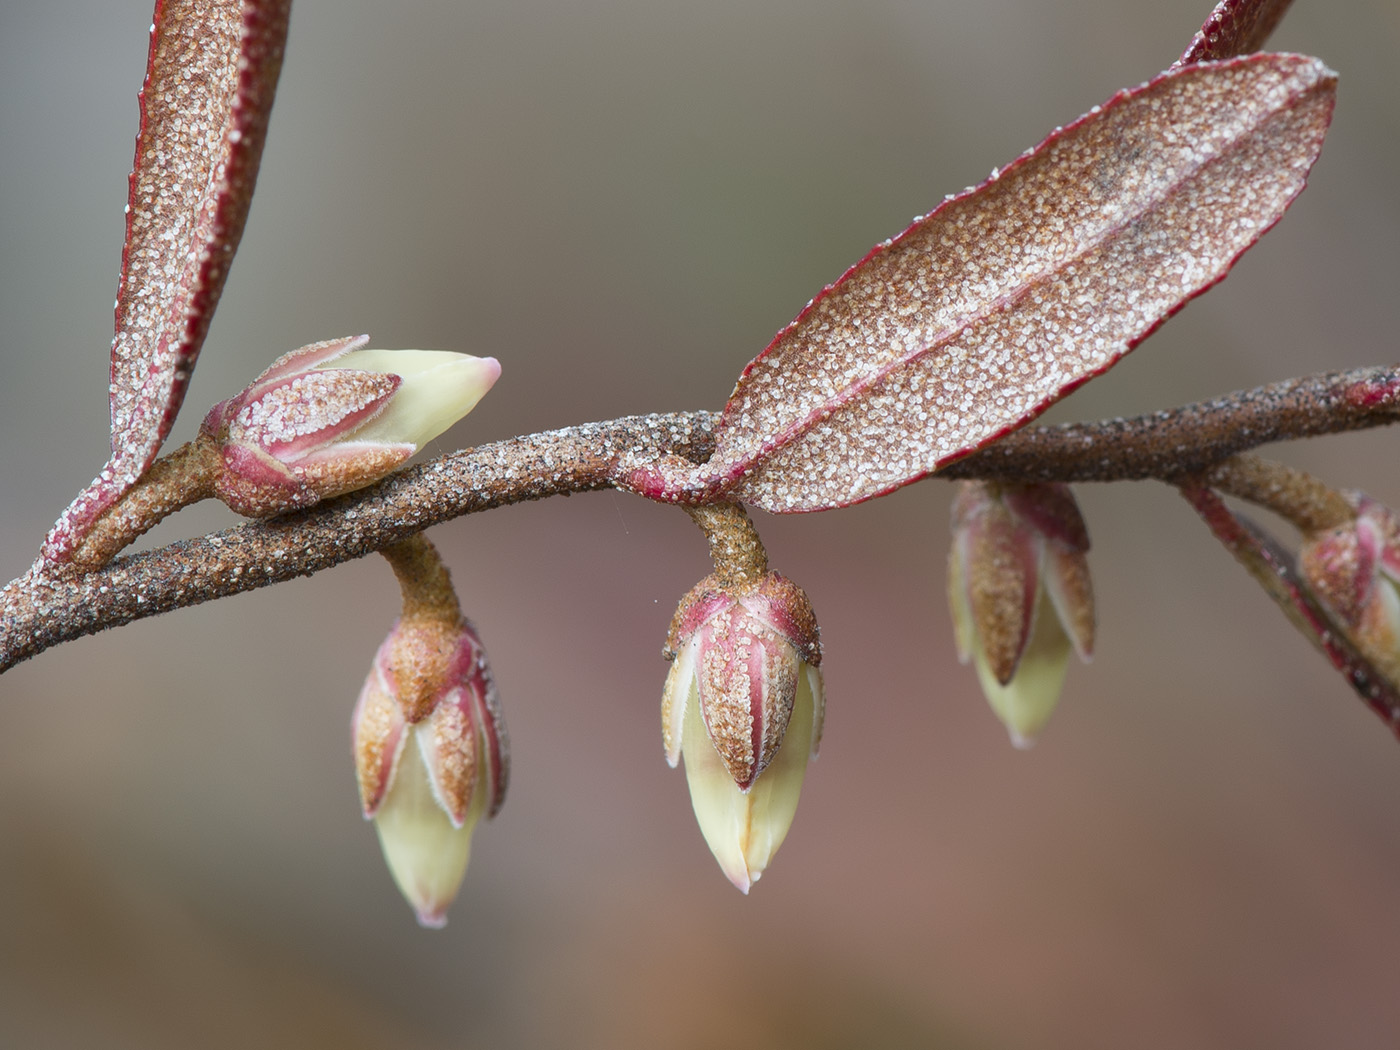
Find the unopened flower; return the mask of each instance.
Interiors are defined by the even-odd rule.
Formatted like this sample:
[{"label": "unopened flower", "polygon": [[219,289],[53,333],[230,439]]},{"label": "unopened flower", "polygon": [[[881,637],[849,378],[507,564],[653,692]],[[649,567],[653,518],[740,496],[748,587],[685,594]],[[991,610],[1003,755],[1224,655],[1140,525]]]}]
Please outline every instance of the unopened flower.
[{"label": "unopened flower", "polygon": [[768,573],[757,582],[732,592],[711,575],[682,600],[673,621],[665,655],[673,661],[662,696],[663,739],[667,760],[673,769],[683,756],[692,805],[703,836],[728,879],[745,894],[761,875],[785,838],[794,816],[807,764],[819,747],[824,710],[820,641],[811,606],[801,588],[775,573]]},{"label": "unopened flower", "polygon": [[1299,551],[1301,573],[1313,591],[1330,607],[1365,656],[1393,682],[1400,682],[1400,521],[1393,511],[1365,496],[1355,498],[1358,512],[1354,522],[1306,537]]},{"label": "unopened flower", "polygon": [[1057,484],[1003,484],[963,482],[953,504],[953,543],[949,561],[949,596],[960,660],[974,662],[984,694],[1018,746],[1029,746],[1056,706],[1063,686],[1071,647],[1087,662],[1093,650],[1094,609],[1086,556],[1089,543],[1084,523],[1068,486]]},{"label": "unopened flower", "polygon": [[354,752],[364,815],[375,823],[384,856],[397,884],[423,926],[441,927],[468,865],[472,832],[481,818],[494,816],[502,804],[508,777],[507,737],[494,684],[478,637],[465,621],[447,630],[438,625],[396,625],[379,649],[356,706],[352,723]]},{"label": "unopened flower", "polygon": [[285,513],[370,484],[385,476],[472,409],[500,375],[496,360],[443,351],[366,350],[367,336],[312,344],[282,356],[238,395],[213,407],[202,424],[202,435],[216,444],[221,462],[214,481],[215,494],[234,511],[256,517]]}]

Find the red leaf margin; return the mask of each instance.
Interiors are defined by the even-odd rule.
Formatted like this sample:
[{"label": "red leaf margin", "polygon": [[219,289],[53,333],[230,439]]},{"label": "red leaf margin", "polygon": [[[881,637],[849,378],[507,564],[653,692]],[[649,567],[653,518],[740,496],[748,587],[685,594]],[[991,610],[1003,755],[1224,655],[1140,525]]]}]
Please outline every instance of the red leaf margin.
[{"label": "red leaf margin", "polygon": [[[1049,138],[977,187],[950,198],[897,237],[880,245],[823,291],[745,368],[717,427],[717,450],[710,462],[681,477],[663,465],[637,468],[628,480],[629,487],[653,498],[688,501],[725,495],[776,513],[831,509],[883,495],[981,447],[1028,422],[1055,401],[1108,368],[1187,302],[1222,279],[1242,253],[1276,222],[1303,187],[1331,117],[1335,76],[1314,58],[1267,54],[1169,71],[1138,88],[1122,92]],[[1237,245],[1232,241],[1224,258],[1116,342],[1113,348],[1066,377],[1056,376],[1027,403],[944,451],[907,459],[886,476],[872,481],[862,473],[869,464],[847,448],[809,450],[805,461],[792,449],[817,428],[831,432],[827,423],[856,382],[839,367],[814,357],[803,363],[801,342],[823,326],[876,327],[888,321],[900,337],[908,334],[896,313],[909,298],[864,317],[841,315],[838,300],[860,280],[880,283],[874,271],[927,235],[954,210],[1006,190],[1056,148],[1102,123],[1112,112],[1138,99],[1155,106],[1157,97],[1189,78],[1222,78],[1241,75],[1300,77],[1301,90],[1278,105],[1277,112],[1288,114],[1306,98],[1319,106],[1307,130],[1304,160],[1278,206],[1257,217],[1246,210],[1238,216],[1250,229]],[[890,436],[918,430],[869,427],[884,459],[897,458]],[[806,395],[797,420],[784,418],[783,403]],[[877,379],[872,350],[860,366],[869,386]],[[896,406],[893,415],[923,412],[928,405]],[[1000,310],[1015,296],[1004,295],[987,305]],[[911,362],[929,352],[925,344],[908,357]],[[796,344],[795,361],[779,359]],[[838,473],[845,488],[823,480]],[[1142,220],[1138,213],[1127,217],[1124,227]],[[941,427],[945,421],[933,420],[926,427]],[[1181,265],[1196,262],[1183,254]]]},{"label": "red leaf margin", "polygon": [[240,239],[251,202],[285,46],[291,0],[155,0],[146,78],[138,96],[140,120],[131,175],[110,367],[111,457],[99,475],[64,513],[46,538],[40,563],[65,563],[102,513],[126,492],[151,464],[173,425]]},{"label": "red leaf margin", "polygon": [[1291,5],[1292,0],[1221,0],[1183,53],[1170,68],[1175,69],[1194,63],[1227,59],[1259,51]]}]

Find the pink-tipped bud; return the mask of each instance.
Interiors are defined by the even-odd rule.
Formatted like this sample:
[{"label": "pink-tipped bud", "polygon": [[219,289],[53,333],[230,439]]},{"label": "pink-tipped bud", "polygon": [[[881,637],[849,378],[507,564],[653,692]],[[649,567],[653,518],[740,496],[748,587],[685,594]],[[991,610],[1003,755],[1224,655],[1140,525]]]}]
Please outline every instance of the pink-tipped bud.
[{"label": "pink-tipped bud", "polygon": [[1057,484],[1005,484],[961,482],[952,508],[953,542],[949,562],[949,596],[960,659],[974,662],[985,695],[1017,746],[1029,746],[1058,703],[1072,647],[1086,662],[1092,654],[1094,630],[1093,600],[1086,555],[1089,544],[1086,527],[1068,486]]},{"label": "pink-tipped bud", "polygon": [[824,693],[820,668],[821,650],[815,618],[803,590],[775,573],[767,573],[758,582],[734,591],[725,589],[714,576],[707,577],[682,600],[673,620],[665,654],[672,662],[663,693],[662,711],[664,752],[672,768],[683,758],[693,807],[703,835],[727,877],[745,894],[765,870],[791,825],[809,758],[817,754],[824,712]]},{"label": "pink-tipped bud", "polygon": [[383,852],[396,883],[424,926],[441,927],[465,873],[475,824],[494,815],[503,803],[508,776],[507,736],[494,684],[478,637],[470,624],[409,626],[397,624],[378,651],[353,715],[353,747],[364,815],[375,822]]},{"label": "pink-tipped bud", "polygon": [[315,343],[282,356],[238,396],[216,405],[205,418],[201,432],[219,448],[222,466],[215,483],[216,495],[236,512],[259,518],[298,509],[378,481],[472,409],[500,375],[496,360],[448,352],[364,350],[368,336]]},{"label": "pink-tipped bud", "polygon": [[1400,521],[1392,510],[1360,494],[1355,498],[1358,514],[1352,523],[1307,536],[1299,551],[1300,571],[1310,587],[1330,608],[1361,650],[1391,681],[1400,681]]}]

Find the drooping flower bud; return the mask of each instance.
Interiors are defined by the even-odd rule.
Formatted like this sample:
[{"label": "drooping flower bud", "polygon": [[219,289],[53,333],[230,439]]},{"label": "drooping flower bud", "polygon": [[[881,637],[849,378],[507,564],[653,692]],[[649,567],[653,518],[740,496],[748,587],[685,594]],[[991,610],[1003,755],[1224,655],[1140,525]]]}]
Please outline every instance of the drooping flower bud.
[{"label": "drooping flower bud", "polygon": [[240,394],[211,408],[201,427],[203,437],[216,443],[222,463],[214,485],[216,496],[238,513],[259,518],[298,509],[378,481],[472,409],[500,375],[496,360],[443,351],[364,350],[368,336],[311,344],[282,356]]},{"label": "drooping flower bud", "polygon": [[1313,591],[1329,606],[1364,654],[1392,681],[1400,682],[1400,521],[1393,511],[1367,497],[1358,495],[1355,500],[1358,512],[1354,522],[1307,536],[1299,549],[1299,569]]},{"label": "drooping flower bud", "polygon": [[494,684],[477,634],[468,622],[444,630],[443,625],[398,623],[379,648],[352,717],[353,745],[364,815],[374,821],[386,861],[399,888],[424,926],[440,927],[465,875],[473,830],[480,819],[494,816],[504,800],[509,765],[507,736]]},{"label": "drooping flower bud", "polygon": [[1093,648],[1094,608],[1086,555],[1089,544],[1085,526],[1068,485],[1043,483],[1017,484],[962,482],[953,505],[953,542],[949,560],[949,596],[960,660],[974,662],[984,694],[1018,746],[1029,746],[1052,712],[1061,694],[1071,647],[1087,662]]},{"label": "drooping flower bud", "polygon": [[729,590],[714,576],[707,577],[683,599],[672,622],[665,655],[673,662],[664,687],[662,705],[663,739],[667,760],[673,769],[683,756],[693,809],[705,839],[728,879],[745,894],[767,867],[791,826],[809,758],[817,754],[824,714],[821,651],[816,622],[806,595],[794,584],[773,572]]}]

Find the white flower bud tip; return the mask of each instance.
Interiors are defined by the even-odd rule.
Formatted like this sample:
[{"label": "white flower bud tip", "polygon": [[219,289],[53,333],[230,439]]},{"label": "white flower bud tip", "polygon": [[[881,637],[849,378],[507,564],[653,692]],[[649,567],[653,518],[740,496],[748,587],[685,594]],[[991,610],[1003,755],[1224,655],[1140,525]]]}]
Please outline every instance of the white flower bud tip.
[{"label": "white flower bud tip", "polygon": [[463,880],[468,865],[472,832],[484,813],[489,793],[484,784],[478,784],[462,827],[455,827],[434,793],[422,749],[432,747],[432,728],[426,724],[418,725],[404,748],[392,782],[373,819],[385,859],[395,882],[424,927],[440,928],[446,924],[446,913]]},{"label": "white flower bud tip", "polygon": [[819,733],[817,721],[820,716],[822,686],[820,670],[804,663],[799,675],[792,715],[783,740],[774,758],[746,792],[740,789],[713,745],[701,714],[697,684],[693,680],[685,707],[682,750],[693,810],[707,844],[729,881],[745,895],[764,872],[786,836],[795,815],[808,762]]},{"label": "white flower bud tip", "polygon": [[1072,646],[1048,597],[1042,594],[1029,642],[1011,679],[1005,686],[999,682],[979,650],[975,655],[975,664],[983,691],[994,712],[1006,727],[1013,745],[1021,750],[1030,748],[1057,705],[1067,673]]},{"label": "white flower bud tip", "polygon": [[499,378],[501,371],[500,363],[493,357],[482,358],[446,351],[402,350],[370,350],[353,351],[319,366],[323,369],[346,369],[398,375],[402,383],[384,411],[347,437],[348,441],[385,444],[410,444],[419,449],[449,428],[473,409]]}]

